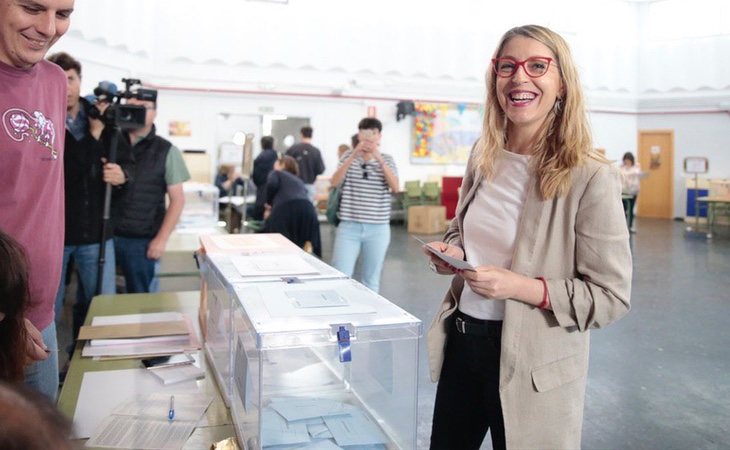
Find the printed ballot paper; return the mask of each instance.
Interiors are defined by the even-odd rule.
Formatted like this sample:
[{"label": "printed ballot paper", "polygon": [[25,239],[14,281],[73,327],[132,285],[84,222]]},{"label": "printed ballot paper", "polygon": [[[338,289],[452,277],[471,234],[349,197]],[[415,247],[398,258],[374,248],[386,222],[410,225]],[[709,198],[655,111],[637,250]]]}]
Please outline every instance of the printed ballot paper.
[{"label": "printed ballot paper", "polygon": [[475,268],[471,264],[466,261],[457,259],[445,254],[427,243],[421,239],[415,236],[412,237],[416,240],[424,245],[427,250],[439,258],[453,267],[457,269],[464,270],[475,271]]},{"label": "printed ballot paper", "polygon": [[[198,393],[199,389],[196,381],[190,380],[165,387],[154,375],[145,369],[126,369],[119,370],[88,372],[84,373],[82,380],[73,421],[75,439],[81,439],[90,437],[105,417],[112,415],[116,407],[136,396],[157,393],[166,394],[168,401],[171,394],[178,396],[185,393]],[[163,408],[163,413],[168,412]]]},{"label": "printed ballot paper", "polygon": [[165,449],[181,449],[212,401],[211,397],[202,393],[179,393],[173,394],[153,393],[145,395],[139,395],[132,398],[116,407],[109,416],[102,420],[86,444],[87,447],[148,449],[148,450]]}]

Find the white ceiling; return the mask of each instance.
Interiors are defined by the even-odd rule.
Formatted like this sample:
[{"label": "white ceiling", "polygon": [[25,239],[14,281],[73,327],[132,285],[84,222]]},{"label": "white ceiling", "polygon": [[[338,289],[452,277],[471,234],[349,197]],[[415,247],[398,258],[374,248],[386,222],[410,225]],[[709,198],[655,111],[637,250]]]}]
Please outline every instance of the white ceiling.
[{"label": "white ceiling", "polygon": [[484,73],[499,36],[512,26],[538,22],[559,32],[571,44],[587,89],[619,95],[658,92],[730,89],[730,0],[674,0],[652,1],[605,0],[523,0],[519,2],[495,2],[480,0],[370,0],[365,3],[342,0],[289,0],[288,4],[235,0],[76,0],[69,36],[57,46],[90,61],[162,83],[253,86],[260,90],[276,89],[286,84],[292,90],[323,88],[330,91],[374,92],[411,89],[478,99]]}]

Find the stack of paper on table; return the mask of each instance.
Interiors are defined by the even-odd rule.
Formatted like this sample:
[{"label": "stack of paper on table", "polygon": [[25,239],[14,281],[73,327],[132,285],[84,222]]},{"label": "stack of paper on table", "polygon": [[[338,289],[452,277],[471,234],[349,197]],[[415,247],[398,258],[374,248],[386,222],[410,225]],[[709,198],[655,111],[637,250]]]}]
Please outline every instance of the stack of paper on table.
[{"label": "stack of paper on table", "polygon": [[205,370],[196,365],[194,360],[186,364],[180,364],[165,366],[148,367],[147,370],[165,384],[165,385],[177,383],[183,381],[199,379],[205,377]]},{"label": "stack of paper on table", "polygon": [[[190,321],[184,314],[177,312],[164,312],[162,313],[151,313],[109,316],[98,316],[93,318],[91,326],[107,328],[115,338],[107,339],[93,339],[87,342],[82,351],[82,356],[89,357],[115,358],[148,356],[172,354],[200,349],[200,344],[195,334]],[[94,333],[85,329],[86,333],[79,336],[87,336]],[[127,337],[123,337],[125,326],[127,330]]]},{"label": "stack of paper on table", "polygon": [[199,379],[205,377],[205,371],[196,365],[190,364],[189,365],[173,366],[151,369],[147,369],[166,385],[178,383],[183,381]]}]

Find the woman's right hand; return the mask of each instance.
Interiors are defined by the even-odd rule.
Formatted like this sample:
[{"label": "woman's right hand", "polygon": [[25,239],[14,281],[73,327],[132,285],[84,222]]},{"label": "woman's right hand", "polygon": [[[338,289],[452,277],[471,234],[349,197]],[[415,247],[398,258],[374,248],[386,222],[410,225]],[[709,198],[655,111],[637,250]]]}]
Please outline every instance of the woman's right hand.
[{"label": "woman's right hand", "polygon": [[[447,275],[452,275],[456,273],[456,269],[435,255],[423,246],[422,251],[430,258],[429,267],[437,273]],[[449,256],[460,260],[464,260],[465,255],[462,248],[439,241],[434,241],[427,244],[433,248]]]}]

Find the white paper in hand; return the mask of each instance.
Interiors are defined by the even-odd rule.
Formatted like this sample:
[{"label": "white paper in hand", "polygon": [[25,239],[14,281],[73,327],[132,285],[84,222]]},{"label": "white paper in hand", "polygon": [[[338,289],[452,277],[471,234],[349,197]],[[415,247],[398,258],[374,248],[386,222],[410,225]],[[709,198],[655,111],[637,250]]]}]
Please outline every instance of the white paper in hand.
[{"label": "white paper in hand", "polygon": [[426,247],[426,249],[439,258],[453,267],[457,269],[464,270],[475,271],[475,268],[471,264],[466,261],[457,259],[445,254],[437,249],[433,247],[421,239],[415,236],[412,237],[415,239]]}]

